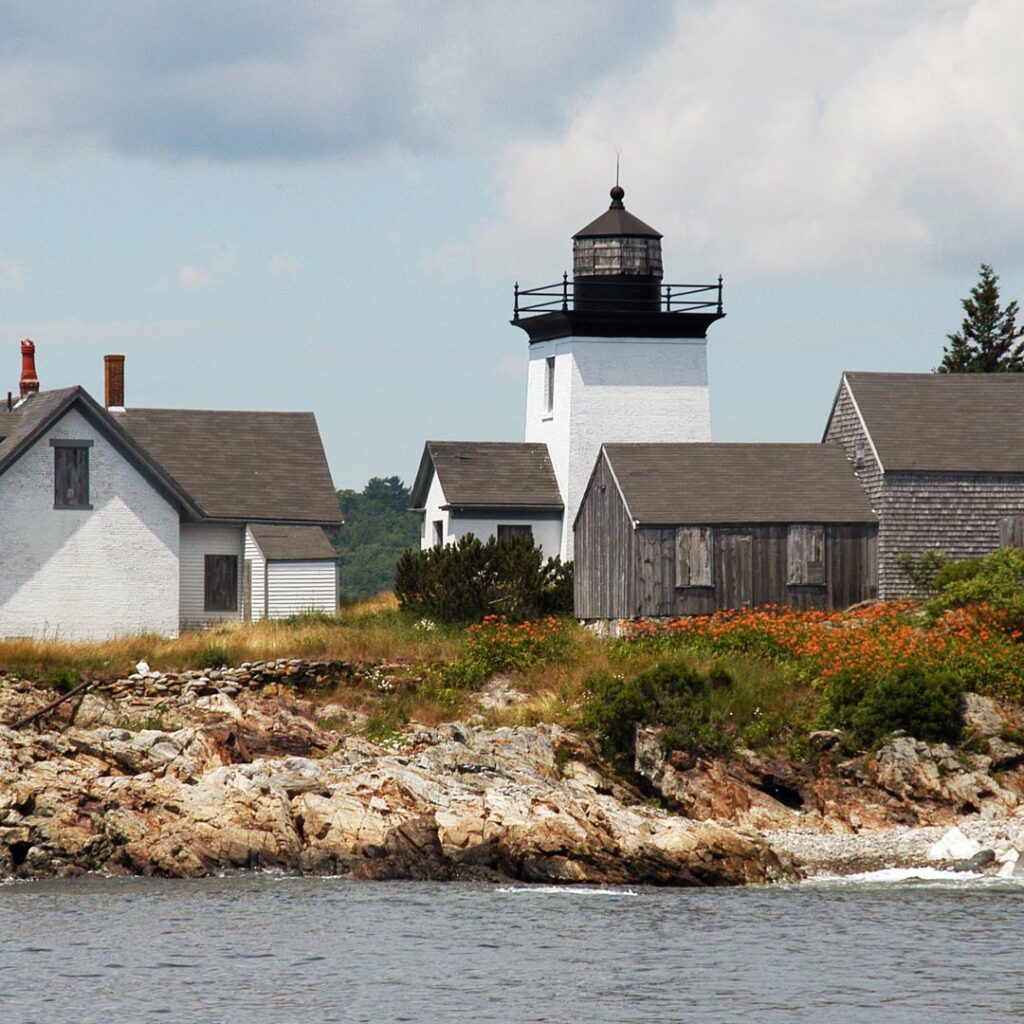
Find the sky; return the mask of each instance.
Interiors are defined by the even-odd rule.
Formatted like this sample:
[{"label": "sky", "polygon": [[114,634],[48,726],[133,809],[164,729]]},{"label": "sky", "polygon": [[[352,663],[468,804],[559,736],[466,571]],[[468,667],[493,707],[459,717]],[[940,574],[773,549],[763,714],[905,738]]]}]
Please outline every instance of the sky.
[{"label": "sky", "polygon": [[605,209],[619,151],[627,208],[662,231],[667,281],[725,281],[725,317],[708,333],[712,428],[716,441],[818,441],[842,370],[931,371],[984,260],[1000,275],[1004,301],[1024,296],[1024,5],[1017,0],[618,0],[447,0],[217,0],[102,0],[84,3],[0,0],[0,388],[17,390],[20,338],[34,338],[43,388],[79,383],[102,398],[102,355],[124,352],[128,405],[315,411],[337,487],[361,488],[370,476],[413,477],[425,439],[521,439],[525,406],[526,337],[510,324],[513,285],[555,282],[571,263],[571,234]]}]

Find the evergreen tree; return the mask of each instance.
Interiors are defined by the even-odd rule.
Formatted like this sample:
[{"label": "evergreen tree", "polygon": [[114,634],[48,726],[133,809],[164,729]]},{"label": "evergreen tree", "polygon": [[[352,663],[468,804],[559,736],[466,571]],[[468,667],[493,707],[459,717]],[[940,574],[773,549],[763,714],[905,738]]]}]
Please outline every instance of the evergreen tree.
[{"label": "evergreen tree", "polygon": [[346,525],[328,532],[339,555],[341,594],[346,597],[369,597],[393,588],[396,559],[404,549],[420,546],[420,517],[408,511],[411,492],[396,475],[386,478],[371,478],[362,491],[344,490],[337,492]]},{"label": "evergreen tree", "polygon": [[1018,303],[1012,300],[1004,309],[1000,306],[999,279],[990,266],[983,263],[980,268],[979,282],[961,303],[966,314],[958,333],[947,335],[951,345],[944,347],[944,357],[936,372],[944,373],[965,372],[1024,372],[1024,327],[1017,328]]}]

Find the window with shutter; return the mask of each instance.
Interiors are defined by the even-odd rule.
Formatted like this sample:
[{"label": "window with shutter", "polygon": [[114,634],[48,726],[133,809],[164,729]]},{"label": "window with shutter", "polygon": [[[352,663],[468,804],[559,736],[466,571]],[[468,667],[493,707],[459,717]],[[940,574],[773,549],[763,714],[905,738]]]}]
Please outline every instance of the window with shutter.
[{"label": "window with shutter", "polygon": [[90,440],[51,439],[50,444],[54,451],[54,508],[66,510],[71,509],[91,509],[89,481],[89,449],[94,443]]},{"label": "window with shutter", "polygon": [[824,586],[826,581],[824,527],[819,525],[793,525],[788,528],[787,547],[787,581],[789,585]]},{"label": "window with shutter", "polygon": [[711,527],[701,526],[677,527],[676,536],[676,588],[710,587],[714,586],[713,573],[713,531]]},{"label": "window with shutter", "polygon": [[205,559],[204,589],[205,595],[204,607],[206,611],[238,611],[238,557],[233,555],[216,555],[206,554]]}]

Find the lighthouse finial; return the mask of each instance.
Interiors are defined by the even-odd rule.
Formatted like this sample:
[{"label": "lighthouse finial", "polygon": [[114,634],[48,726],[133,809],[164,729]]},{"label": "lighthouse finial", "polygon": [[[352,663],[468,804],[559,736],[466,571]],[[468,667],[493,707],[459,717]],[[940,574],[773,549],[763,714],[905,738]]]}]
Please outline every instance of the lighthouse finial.
[{"label": "lighthouse finial", "polygon": [[616,150],[616,178],[614,187],[610,191],[610,195],[612,200],[611,207],[615,208],[619,208],[623,207],[624,189],[619,185],[620,171],[620,162],[621,150]]}]

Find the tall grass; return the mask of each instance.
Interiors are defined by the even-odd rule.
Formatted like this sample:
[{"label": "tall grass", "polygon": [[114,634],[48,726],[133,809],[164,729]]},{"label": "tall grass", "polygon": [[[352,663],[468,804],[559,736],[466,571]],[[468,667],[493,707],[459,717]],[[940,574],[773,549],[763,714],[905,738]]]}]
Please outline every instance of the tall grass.
[{"label": "tall grass", "polygon": [[228,623],[173,639],[152,635],[140,635],[96,642],[19,639],[0,641],[0,669],[36,678],[55,671],[73,671],[97,678],[131,673],[139,660],[145,659],[153,670],[173,671],[279,658],[306,658],[316,660],[423,662],[451,660],[459,656],[464,641],[461,629],[432,624],[426,627],[414,616],[400,610],[390,594],[342,608],[334,615],[304,615],[285,620],[267,620],[251,623]]}]

